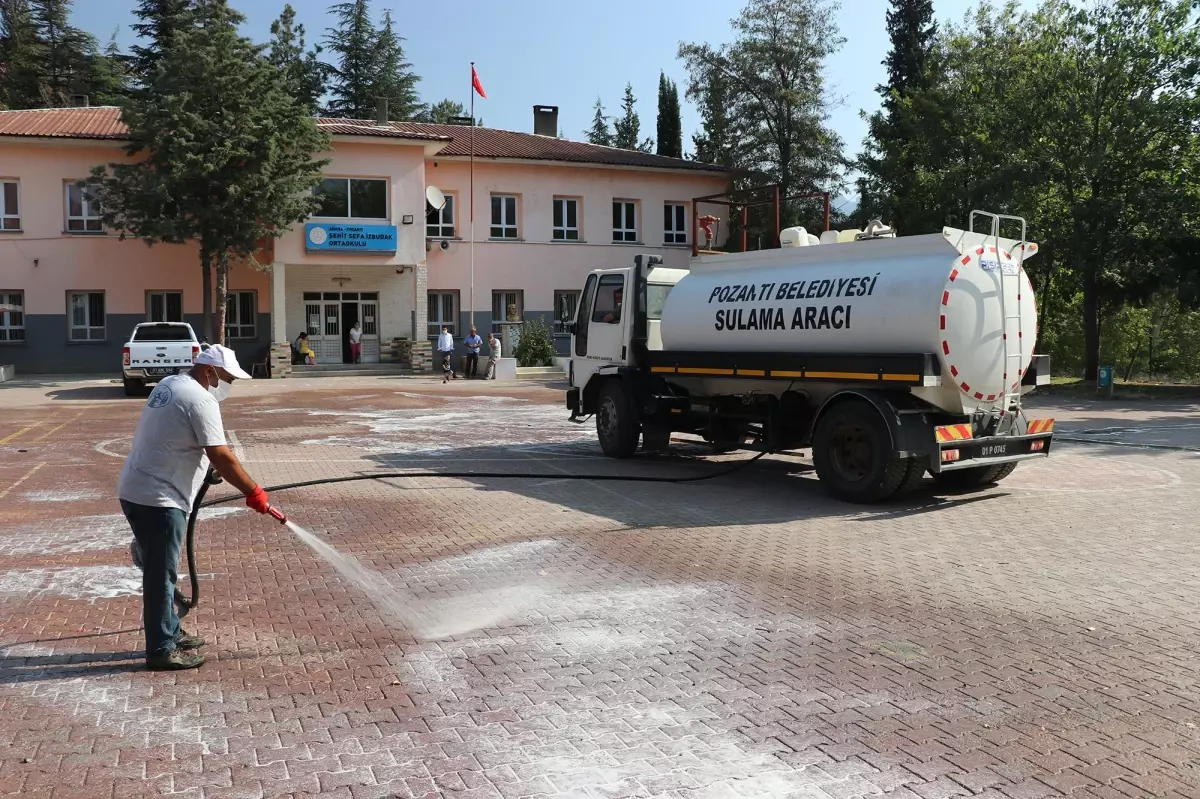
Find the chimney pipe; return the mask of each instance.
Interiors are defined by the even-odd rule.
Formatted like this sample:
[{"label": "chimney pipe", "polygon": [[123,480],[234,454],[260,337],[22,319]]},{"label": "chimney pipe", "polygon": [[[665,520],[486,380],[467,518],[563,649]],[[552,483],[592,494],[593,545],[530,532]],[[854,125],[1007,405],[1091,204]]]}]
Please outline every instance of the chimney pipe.
[{"label": "chimney pipe", "polygon": [[533,107],[534,113],[534,134],[552,137],[557,137],[559,132],[558,121],[558,116],[559,110],[558,106],[537,105]]},{"label": "chimney pipe", "polygon": [[389,126],[388,101],[387,97],[380,97],[376,99],[377,113],[376,123],[380,126]]}]

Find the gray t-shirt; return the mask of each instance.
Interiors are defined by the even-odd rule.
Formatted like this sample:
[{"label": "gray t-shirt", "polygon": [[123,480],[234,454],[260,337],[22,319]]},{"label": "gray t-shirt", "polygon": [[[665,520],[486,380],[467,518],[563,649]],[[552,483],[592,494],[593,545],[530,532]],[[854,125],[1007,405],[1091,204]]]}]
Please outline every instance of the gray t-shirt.
[{"label": "gray t-shirt", "polygon": [[190,513],[192,502],[202,483],[207,465],[204,448],[226,444],[219,404],[208,391],[188,374],[170,376],[159,383],[149,397],[138,424],[130,451],[119,476],[118,495],[120,499],[137,504],[155,507],[174,507]]}]

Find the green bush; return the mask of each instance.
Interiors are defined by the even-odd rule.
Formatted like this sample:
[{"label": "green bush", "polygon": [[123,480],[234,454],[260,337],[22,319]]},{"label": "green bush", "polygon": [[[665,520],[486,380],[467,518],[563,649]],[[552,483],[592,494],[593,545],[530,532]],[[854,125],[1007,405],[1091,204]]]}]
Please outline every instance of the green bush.
[{"label": "green bush", "polygon": [[525,322],[521,327],[519,341],[515,348],[514,356],[521,367],[540,366],[547,366],[553,364],[554,346],[553,337],[550,329],[539,317]]}]

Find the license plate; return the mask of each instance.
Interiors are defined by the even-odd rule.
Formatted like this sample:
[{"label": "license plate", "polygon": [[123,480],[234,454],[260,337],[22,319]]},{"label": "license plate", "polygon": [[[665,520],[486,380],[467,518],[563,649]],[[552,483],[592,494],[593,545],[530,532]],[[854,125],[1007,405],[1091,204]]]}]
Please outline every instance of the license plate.
[{"label": "license plate", "polygon": [[1018,454],[1020,451],[1019,442],[1001,442],[990,443],[990,442],[982,445],[976,450],[975,457],[980,458],[988,458],[1003,457],[1013,454]]},{"label": "license plate", "polygon": [[170,367],[150,367],[145,369],[146,374],[149,376],[169,376],[177,373],[177,369]]}]

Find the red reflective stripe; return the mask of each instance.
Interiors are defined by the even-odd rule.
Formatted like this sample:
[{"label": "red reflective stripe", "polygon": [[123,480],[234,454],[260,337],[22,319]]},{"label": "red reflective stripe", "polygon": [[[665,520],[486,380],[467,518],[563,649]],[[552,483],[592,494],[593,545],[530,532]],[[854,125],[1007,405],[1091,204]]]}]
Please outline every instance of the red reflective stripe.
[{"label": "red reflective stripe", "polygon": [[953,269],[948,279],[952,282],[955,281],[959,273],[957,269]]},{"label": "red reflective stripe", "polygon": [[975,392],[974,394],[974,398],[978,400],[982,400],[983,398],[983,394],[979,392]]},{"label": "red reflective stripe", "polygon": [[954,365],[950,365],[950,370],[953,376],[957,377],[959,373],[957,369]]},{"label": "red reflective stripe", "polygon": [[966,393],[970,393],[970,387],[965,382],[960,384],[962,390]]},{"label": "red reflective stripe", "polygon": [[992,395],[988,395],[986,398],[987,401],[991,401],[995,399],[997,395],[993,394]]},{"label": "red reflective stripe", "polygon": [[947,341],[944,340],[942,343],[942,347],[945,355],[950,355],[950,349]]},{"label": "red reflective stripe", "polygon": [[948,305],[949,292],[948,291],[944,291],[942,302],[943,306]]},{"label": "red reflective stripe", "polygon": [[982,255],[985,251],[983,247],[979,247],[978,249],[977,247],[976,253]]},{"label": "red reflective stripe", "polygon": [[946,319],[945,315],[940,315],[940,329],[945,330],[946,328]]},{"label": "red reflective stripe", "polygon": [[965,265],[970,262],[970,257],[965,255],[962,259],[961,264]]}]

